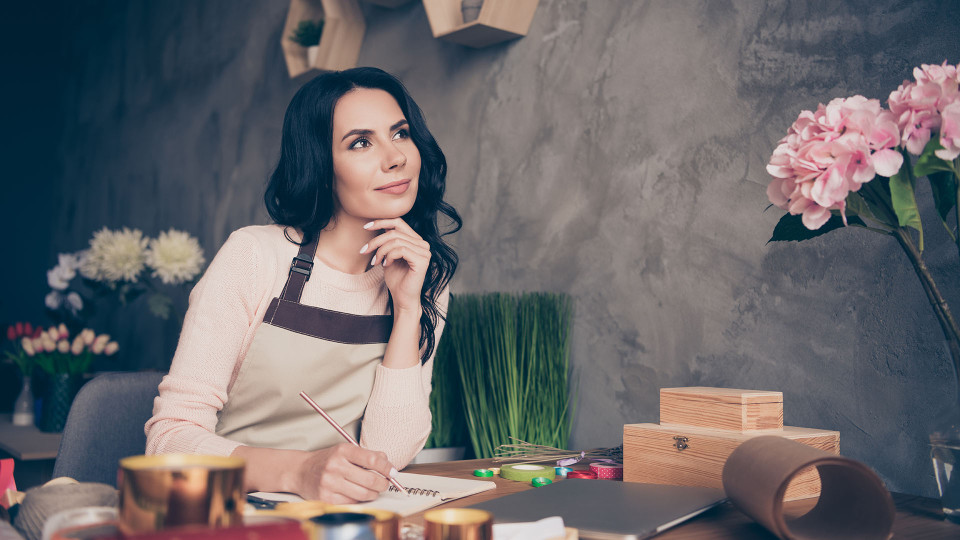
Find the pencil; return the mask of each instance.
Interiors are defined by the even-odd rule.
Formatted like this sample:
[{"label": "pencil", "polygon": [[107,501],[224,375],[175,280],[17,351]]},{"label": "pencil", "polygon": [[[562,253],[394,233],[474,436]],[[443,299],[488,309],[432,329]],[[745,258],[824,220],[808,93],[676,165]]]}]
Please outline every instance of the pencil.
[{"label": "pencil", "polygon": [[[355,446],[360,447],[359,443],[347,432],[331,417],[308,395],[302,390],[299,395],[318,413],[342,436],[349,442]],[[387,480],[402,493],[409,497],[409,493],[398,481],[391,477],[387,477]]]}]

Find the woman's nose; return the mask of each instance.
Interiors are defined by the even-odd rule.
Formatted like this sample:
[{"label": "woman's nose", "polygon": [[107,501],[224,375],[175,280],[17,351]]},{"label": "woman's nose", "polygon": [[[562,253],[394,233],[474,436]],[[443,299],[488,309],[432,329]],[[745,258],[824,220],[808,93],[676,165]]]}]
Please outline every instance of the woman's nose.
[{"label": "woman's nose", "polygon": [[407,161],[406,156],[395,144],[388,144],[386,147],[386,154],[384,157],[384,170],[389,170],[403,167]]}]

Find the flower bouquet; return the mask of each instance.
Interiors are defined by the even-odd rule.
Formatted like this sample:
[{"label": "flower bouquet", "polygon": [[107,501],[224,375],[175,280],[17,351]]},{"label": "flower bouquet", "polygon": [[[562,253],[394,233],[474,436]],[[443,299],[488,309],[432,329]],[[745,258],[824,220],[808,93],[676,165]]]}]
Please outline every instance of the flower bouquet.
[{"label": "flower bouquet", "polygon": [[[83,322],[92,311],[91,300],[95,298],[113,298],[121,305],[126,305],[142,294],[148,293],[147,301],[150,312],[161,319],[168,319],[171,313],[172,299],[156,285],[157,278],[163,286],[176,286],[190,283],[199,275],[205,262],[203,252],[197,240],[186,232],[171,229],[152,239],[144,237],[140,230],[125,228],[116,231],[104,228],[93,234],[89,249],[74,253],[59,254],[58,264],[47,272],[48,283],[51,289],[44,300],[54,319],[66,321],[74,328],[83,326]],[[78,273],[81,279],[79,284],[75,283]],[[148,276],[143,276],[147,269],[151,270]]]},{"label": "flower bouquet", "polygon": [[[960,392],[960,329],[923,258],[924,232],[916,197],[917,180],[925,176],[930,185],[937,217],[960,253],[960,79],[957,68],[944,62],[940,65],[924,65],[914,69],[914,81],[906,81],[887,98],[888,110],[878,100],[857,96],[835,99],[813,111],[802,111],[773,153],[766,170],[774,177],[766,192],[771,203],[787,212],[775,227],[771,241],[806,240],[845,226],[853,226],[892,237],[901,246],[915,270],[948,345]],[[952,519],[960,520],[960,474],[951,474],[954,465],[960,467],[960,431],[956,422],[931,435],[934,462],[945,514]],[[948,500],[951,489],[957,500]],[[954,398],[954,412],[960,399]]]},{"label": "flower bouquet", "polygon": [[11,350],[6,350],[6,359],[16,365],[22,376],[22,386],[14,405],[12,421],[15,426],[25,426],[34,424],[34,400],[32,390],[32,374],[34,365],[32,344],[28,344],[25,350],[21,340],[39,337],[43,331],[41,327],[34,328],[30,322],[18,322],[9,326],[7,330],[7,339],[10,343]]},{"label": "flower bouquet", "polygon": [[82,377],[88,372],[95,357],[99,355],[111,356],[118,351],[119,345],[106,334],[96,335],[92,329],[83,329],[72,338],[65,324],[42,331],[35,337],[23,337],[20,342],[20,346],[25,356],[29,358],[48,375],[49,381],[44,397],[41,418],[39,424],[40,430],[53,432],[62,430],[73,399],[83,382]]}]

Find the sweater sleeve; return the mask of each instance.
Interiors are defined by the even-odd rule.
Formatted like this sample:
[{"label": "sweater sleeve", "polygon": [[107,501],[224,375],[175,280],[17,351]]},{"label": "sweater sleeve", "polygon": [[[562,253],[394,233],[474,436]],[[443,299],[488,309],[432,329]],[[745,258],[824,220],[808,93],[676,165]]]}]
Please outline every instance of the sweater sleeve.
[{"label": "sweater sleeve", "polygon": [[425,363],[404,369],[395,369],[378,366],[373,387],[362,424],[360,445],[365,448],[384,452],[392,464],[398,469],[404,469],[423,447],[431,429],[431,413],[429,408],[432,374],[436,350],[444,328],[449,296],[449,288],[445,288],[438,297],[437,305],[440,316],[435,329],[435,346],[430,358]]},{"label": "sweater sleeve", "polygon": [[226,402],[229,385],[240,363],[245,339],[254,321],[263,286],[262,281],[263,270],[258,241],[253,235],[240,230],[231,234],[191,293],[177,349],[169,372],[160,383],[158,396],[154,402],[153,416],[144,427],[147,437],[146,454],[185,453],[228,455],[240,444],[215,435],[219,412]]}]

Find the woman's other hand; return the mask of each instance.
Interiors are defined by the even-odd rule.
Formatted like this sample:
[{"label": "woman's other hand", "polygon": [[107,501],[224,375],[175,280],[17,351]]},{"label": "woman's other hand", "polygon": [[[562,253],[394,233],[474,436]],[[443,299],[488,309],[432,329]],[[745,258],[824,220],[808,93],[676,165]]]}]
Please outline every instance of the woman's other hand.
[{"label": "woman's other hand", "polygon": [[307,453],[305,458],[296,470],[297,478],[296,493],[305,498],[335,504],[348,504],[376,499],[379,494],[388,489],[389,484],[386,478],[391,474],[392,466],[383,452],[369,450],[347,443],[342,443],[335,446]]},{"label": "woman's other hand", "polygon": [[405,312],[419,314],[421,309],[420,301],[422,288],[431,257],[430,244],[424,240],[401,218],[376,220],[368,223],[363,228],[370,230],[381,230],[385,231],[366,244],[360,253],[372,253],[371,265],[382,264],[384,268],[384,279],[393,299],[394,314]]}]

